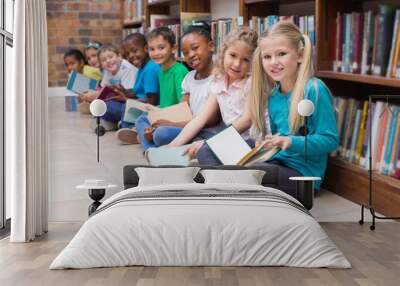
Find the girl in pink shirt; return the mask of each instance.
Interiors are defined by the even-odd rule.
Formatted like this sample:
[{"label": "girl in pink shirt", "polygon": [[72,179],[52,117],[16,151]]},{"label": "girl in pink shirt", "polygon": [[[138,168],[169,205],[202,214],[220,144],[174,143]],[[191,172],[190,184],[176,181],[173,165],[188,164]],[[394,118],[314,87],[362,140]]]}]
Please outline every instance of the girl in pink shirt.
[{"label": "girl in pink shirt", "polygon": [[[199,115],[190,121],[181,132],[168,146],[180,146],[189,142],[198,135],[201,130],[210,122],[221,115],[224,125],[228,125],[232,124],[240,133],[249,129],[251,124],[250,115],[244,113],[249,109],[245,108],[247,103],[246,94],[250,87],[249,77],[253,52],[257,46],[257,33],[247,27],[243,27],[231,32],[227,37],[220,49],[219,54],[218,62],[214,71],[214,78],[210,85],[210,94]],[[194,143],[187,151],[194,157],[205,141],[200,140]]]}]

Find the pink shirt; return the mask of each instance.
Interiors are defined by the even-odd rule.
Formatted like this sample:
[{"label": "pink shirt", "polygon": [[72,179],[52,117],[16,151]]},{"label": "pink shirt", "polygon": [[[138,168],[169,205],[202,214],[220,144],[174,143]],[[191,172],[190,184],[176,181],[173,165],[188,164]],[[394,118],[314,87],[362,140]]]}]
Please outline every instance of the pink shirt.
[{"label": "pink shirt", "polygon": [[227,125],[229,125],[242,116],[245,110],[246,94],[249,90],[250,86],[250,82],[249,78],[238,81],[233,82],[228,88],[227,83],[227,77],[223,78],[219,78],[212,81],[210,85],[210,93],[215,94],[218,102],[223,122]]}]

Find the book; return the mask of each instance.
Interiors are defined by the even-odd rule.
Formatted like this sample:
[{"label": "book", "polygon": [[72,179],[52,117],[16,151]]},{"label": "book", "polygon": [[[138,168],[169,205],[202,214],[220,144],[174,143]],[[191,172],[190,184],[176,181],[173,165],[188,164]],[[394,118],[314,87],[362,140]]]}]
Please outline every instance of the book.
[{"label": "book", "polygon": [[252,149],[232,125],[207,140],[206,143],[223,165],[233,165],[248,166],[260,162],[268,161],[273,155],[279,151],[279,148],[274,147],[268,148],[264,147],[264,142],[262,142]]},{"label": "book", "polygon": [[100,99],[104,101],[108,101],[113,99],[119,96],[110,86],[106,86],[102,88],[98,97],[96,98],[99,99]]},{"label": "book", "polygon": [[190,158],[188,154],[183,155],[184,152],[189,148],[190,144],[177,147],[171,147],[163,146],[156,148],[149,148],[145,153],[145,157],[149,165],[153,166],[172,165],[185,166],[189,166]]},{"label": "book", "polygon": [[126,101],[125,110],[123,118],[123,121],[131,123],[135,123],[136,119],[144,112],[148,112],[151,110],[159,110],[159,108],[150,104],[142,102],[138,100],[132,99],[127,99]]},{"label": "book", "polygon": [[82,95],[85,91],[92,90],[96,90],[97,86],[98,86],[99,82],[84,75],[74,71],[70,74],[66,88],[71,91],[79,95]]},{"label": "book", "polygon": [[176,104],[162,109],[158,108],[150,110],[148,114],[148,119],[151,124],[155,123],[157,120],[164,119],[174,122],[187,122],[191,120],[192,118],[192,113],[189,106],[187,102],[181,102],[183,103]]}]

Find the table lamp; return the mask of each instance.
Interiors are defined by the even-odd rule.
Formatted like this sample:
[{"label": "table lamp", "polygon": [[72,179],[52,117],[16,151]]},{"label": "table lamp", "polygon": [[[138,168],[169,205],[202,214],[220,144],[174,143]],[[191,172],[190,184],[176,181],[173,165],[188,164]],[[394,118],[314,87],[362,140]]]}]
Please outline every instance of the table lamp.
[{"label": "table lamp", "polygon": [[[288,179],[296,181],[296,186],[297,192],[296,197],[301,201],[305,202],[304,205],[307,209],[311,209],[313,205],[314,193],[314,182],[322,179],[319,177],[312,177],[301,176],[297,177],[291,177]],[[312,101],[308,99],[304,99],[299,102],[297,108],[298,114],[304,117],[304,125],[301,129],[300,133],[305,136],[304,153],[304,159],[307,163],[307,135],[308,131],[307,122],[307,118],[313,114],[314,110],[314,105]]]},{"label": "table lamp", "polygon": [[96,127],[95,132],[97,136],[97,162],[99,162],[99,136],[103,136],[105,133],[105,129],[104,127],[100,125],[100,117],[104,115],[106,113],[107,107],[104,101],[99,99],[95,99],[90,105],[90,111],[92,115],[96,118],[96,122],[97,126]]}]

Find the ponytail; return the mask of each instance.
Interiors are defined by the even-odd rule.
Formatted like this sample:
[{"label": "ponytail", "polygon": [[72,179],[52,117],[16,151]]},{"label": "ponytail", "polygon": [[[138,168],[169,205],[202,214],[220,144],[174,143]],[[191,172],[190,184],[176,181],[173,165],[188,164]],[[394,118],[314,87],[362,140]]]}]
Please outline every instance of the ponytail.
[{"label": "ponytail", "polygon": [[290,128],[292,133],[296,133],[300,126],[304,124],[304,118],[298,114],[297,107],[300,101],[304,99],[305,89],[308,80],[313,76],[312,55],[312,48],[310,40],[307,35],[302,35],[299,48],[302,54],[302,61],[299,67],[296,81],[293,89],[290,108],[289,119]]}]

